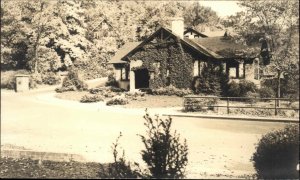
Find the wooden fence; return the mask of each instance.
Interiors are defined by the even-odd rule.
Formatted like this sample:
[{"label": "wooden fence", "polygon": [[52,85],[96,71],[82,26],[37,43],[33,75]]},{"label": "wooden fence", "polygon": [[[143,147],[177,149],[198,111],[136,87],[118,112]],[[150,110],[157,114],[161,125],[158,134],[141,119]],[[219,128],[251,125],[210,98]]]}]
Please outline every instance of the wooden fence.
[{"label": "wooden fence", "polygon": [[[205,107],[210,109],[219,108],[226,108],[227,110],[227,114],[229,114],[231,108],[243,108],[264,109],[273,109],[275,115],[278,115],[278,110],[290,110],[299,111],[299,103],[297,108],[289,107],[290,106],[284,107],[282,107],[281,104],[283,102],[291,104],[292,102],[296,102],[300,100],[298,99],[284,98],[268,98],[246,97],[227,97],[207,96],[185,96],[184,99],[184,107],[186,111],[190,108],[197,107],[201,106],[201,108],[205,108]],[[270,102],[268,103],[274,102],[273,107],[259,106],[256,105],[257,100],[259,102]],[[214,102],[225,101],[227,105],[219,105],[219,103],[210,103],[212,99],[216,100],[218,100]],[[247,102],[249,103],[244,103],[243,106],[235,105],[231,105],[229,104],[233,102]],[[201,102],[206,100],[209,102],[207,103],[202,103],[201,105]],[[207,104],[205,105],[202,104]]]}]

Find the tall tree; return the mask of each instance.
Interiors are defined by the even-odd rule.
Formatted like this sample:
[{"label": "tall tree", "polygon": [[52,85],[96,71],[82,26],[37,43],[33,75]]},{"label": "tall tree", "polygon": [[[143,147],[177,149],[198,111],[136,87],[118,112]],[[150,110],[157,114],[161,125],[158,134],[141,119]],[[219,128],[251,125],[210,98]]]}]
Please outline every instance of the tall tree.
[{"label": "tall tree", "polygon": [[[243,40],[250,42],[254,40],[258,41],[258,38],[252,36],[259,36],[263,35],[260,40],[262,42],[267,42],[268,46],[262,47],[262,51],[261,55],[263,56],[267,55],[267,57],[262,57],[267,61],[270,57],[270,65],[262,67],[265,69],[269,68],[273,72],[277,74],[277,97],[280,97],[280,78],[283,73],[287,75],[293,71],[299,71],[299,7],[299,2],[294,0],[282,1],[283,0],[277,1],[261,0],[263,1],[242,1],[237,3],[246,10],[234,16],[232,16],[224,23],[229,26],[233,26]],[[265,62],[265,65],[269,63]]]}]

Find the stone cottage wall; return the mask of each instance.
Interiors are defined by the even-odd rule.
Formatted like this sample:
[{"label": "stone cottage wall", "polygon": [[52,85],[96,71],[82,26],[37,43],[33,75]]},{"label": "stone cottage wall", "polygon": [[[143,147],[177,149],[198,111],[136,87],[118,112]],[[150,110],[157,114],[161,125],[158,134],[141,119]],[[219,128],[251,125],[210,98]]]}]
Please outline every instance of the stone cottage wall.
[{"label": "stone cottage wall", "polygon": [[193,63],[196,58],[191,55],[186,48],[175,42],[162,42],[156,45],[148,44],[146,45],[130,57],[130,60],[141,60],[142,62],[140,66],[136,67],[131,67],[131,71],[132,70],[147,68],[150,74],[149,87],[154,89],[167,86],[168,85],[172,85],[178,88],[190,88],[193,78]]}]

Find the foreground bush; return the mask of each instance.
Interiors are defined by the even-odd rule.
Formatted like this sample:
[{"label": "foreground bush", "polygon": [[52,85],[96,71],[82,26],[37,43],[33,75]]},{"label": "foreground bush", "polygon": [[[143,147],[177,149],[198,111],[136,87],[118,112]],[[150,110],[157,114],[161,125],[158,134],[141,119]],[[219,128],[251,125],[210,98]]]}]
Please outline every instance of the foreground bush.
[{"label": "foreground bush", "polygon": [[146,110],[146,115],[144,116],[146,129],[146,135],[138,135],[141,137],[142,141],[146,148],[141,152],[142,158],[147,165],[148,169],[141,169],[138,163],[134,163],[134,168],[125,160],[124,151],[123,152],[123,156],[121,158],[117,158],[119,153],[117,149],[119,137],[121,137],[121,133],[116,142],[113,146],[114,163],[110,164],[108,172],[103,178],[135,178],[166,179],[185,178],[185,168],[188,161],[187,157],[188,153],[188,147],[185,139],[183,143],[180,140],[180,136],[177,132],[171,133],[172,120],[169,116],[169,118],[165,120],[160,119],[157,115],[155,118],[150,117]]},{"label": "foreground bush", "polygon": [[277,178],[282,179],[299,179],[299,174],[296,167],[299,162],[299,125],[288,125],[282,130],[271,132],[263,136],[260,140],[257,147],[256,146],[256,151],[253,155],[252,160],[254,162],[254,166],[258,174],[258,178],[271,179]]},{"label": "foreground bush", "polygon": [[140,173],[132,168],[129,161],[128,163],[125,157],[125,153],[123,150],[122,156],[119,156],[119,149],[118,151],[119,143],[119,139],[120,139],[122,135],[120,132],[120,134],[116,140],[116,143],[113,143],[112,148],[113,152],[114,162],[109,164],[106,171],[101,165],[101,167],[102,171],[100,171],[105,173],[99,173],[99,176],[102,178],[111,178],[118,179],[137,178],[141,177]]},{"label": "foreground bush", "polygon": [[140,136],[145,147],[141,154],[143,159],[147,165],[150,173],[147,177],[154,178],[166,178],[170,179],[179,178],[185,178],[185,167],[188,161],[187,157],[188,153],[188,147],[185,139],[183,143],[180,142],[180,135],[176,133],[176,130],[173,135],[171,132],[172,118],[170,117],[165,120],[160,119],[157,115],[153,120],[146,111],[146,115],[144,116],[146,129],[146,136],[140,135]]},{"label": "foreground bush", "polygon": [[102,97],[98,95],[85,95],[81,98],[80,102],[83,103],[89,103],[103,101],[103,97]]}]

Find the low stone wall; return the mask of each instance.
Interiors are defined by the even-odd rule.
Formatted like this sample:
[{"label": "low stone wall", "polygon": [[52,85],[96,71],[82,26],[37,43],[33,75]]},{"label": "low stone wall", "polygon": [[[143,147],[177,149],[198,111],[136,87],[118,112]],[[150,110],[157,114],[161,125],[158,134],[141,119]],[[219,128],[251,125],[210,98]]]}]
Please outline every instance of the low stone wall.
[{"label": "low stone wall", "polygon": [[62,162],[68,161],[72,160],[80,162],[85,162],[85,160],[81,155],[64,153],[43,152],[34,151],[30,150],[7,150],[9,149],[2,150],[1,148],[1,157],[5,157],[17,159],[24,158],[30,158],[34,160],[48,160]]}]

